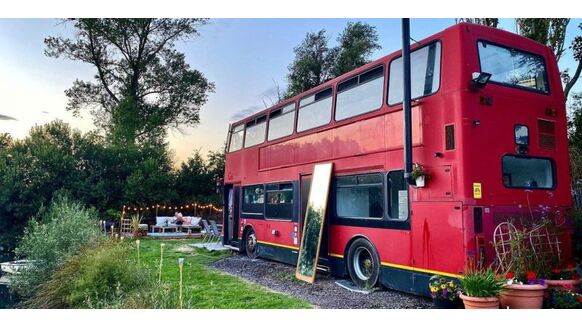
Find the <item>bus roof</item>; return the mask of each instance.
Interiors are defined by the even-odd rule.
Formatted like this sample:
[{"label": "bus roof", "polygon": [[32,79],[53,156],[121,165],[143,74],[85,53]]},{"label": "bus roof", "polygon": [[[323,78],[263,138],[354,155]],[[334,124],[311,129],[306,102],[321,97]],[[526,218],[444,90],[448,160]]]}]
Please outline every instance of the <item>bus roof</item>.
[{"label": "bus roof", "polygon": [[[387,62],[401,55],[401,48],[389,54],[372,61],[357,68],[325,82],[290,98],[285,99],[276,104],[258,112],[241,119],[237,121],[231,122],[231,126],[237,126],[248,121],[267,114],[271,111],[295,102],[311,94],[342,81],[352,75],[356,75],[379,64]],[[468,30],[479,30],[500,35],[511,40],[518,40],[536,48],[547,49],[548,47],[535,41],[517,34],[500,29],[477,24],[461,22],[453,25],[441,31],[412,44],[411,45],[411,51],[442,37],[442,35],[465,28]]]}]

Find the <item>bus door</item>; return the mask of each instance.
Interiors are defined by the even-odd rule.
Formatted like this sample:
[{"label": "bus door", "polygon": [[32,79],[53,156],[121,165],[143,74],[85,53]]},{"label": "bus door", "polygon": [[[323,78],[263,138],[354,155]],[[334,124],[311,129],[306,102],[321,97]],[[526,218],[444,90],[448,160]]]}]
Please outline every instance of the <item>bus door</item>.
[{"label": "bus door", "polygon": [[225,200],[224,227],[225,234],[224,235],[224,244],[233,246],[238,247],[239,240],[238,236],[239,224],[239,200],[240,188],[239,186],[227,185],[224,189]]}]

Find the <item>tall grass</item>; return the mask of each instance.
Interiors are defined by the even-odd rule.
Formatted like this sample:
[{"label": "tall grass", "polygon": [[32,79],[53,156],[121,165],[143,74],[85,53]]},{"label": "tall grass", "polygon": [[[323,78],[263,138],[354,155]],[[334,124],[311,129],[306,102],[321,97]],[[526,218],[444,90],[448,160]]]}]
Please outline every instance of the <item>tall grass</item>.
[{"label": "tall grass", "polygon": [[148,270],[142,270],[129,256],[129,244],[108,240],[104,240],[87,246],[77,254],[69,258],[45,283],[41,284],[34,298],[24,303],[26,307],[35,308],[113,308],[123,306],[128,295],[151,289],[152,281]]},{"label": "tall grass", "polygon": [[48,210],[42,217],[31,219],[26,229],[23,237],[16,250],[16,256],[33,261],[30,268],[15,276],[11,288],[24,298],[28,298],[34,295],[39,285],[47,281],[54,272],[67,258],[76,253],[86,244],[94,242],[101,237],[98,225],[97,213],[93,210],[86,208],[79,203],[60,197],[53,202]]}]

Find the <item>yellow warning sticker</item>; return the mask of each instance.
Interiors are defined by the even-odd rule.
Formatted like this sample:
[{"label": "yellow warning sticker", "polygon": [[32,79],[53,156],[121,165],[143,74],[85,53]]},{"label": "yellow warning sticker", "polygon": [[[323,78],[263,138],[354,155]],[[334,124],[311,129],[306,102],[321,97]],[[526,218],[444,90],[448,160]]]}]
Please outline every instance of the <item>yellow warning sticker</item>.
[{"label": "yellow warning sticker", "polygon": [[482,197],[482,188],[481,183],[473,183],[473,197],[476,199],[481,199]]}]

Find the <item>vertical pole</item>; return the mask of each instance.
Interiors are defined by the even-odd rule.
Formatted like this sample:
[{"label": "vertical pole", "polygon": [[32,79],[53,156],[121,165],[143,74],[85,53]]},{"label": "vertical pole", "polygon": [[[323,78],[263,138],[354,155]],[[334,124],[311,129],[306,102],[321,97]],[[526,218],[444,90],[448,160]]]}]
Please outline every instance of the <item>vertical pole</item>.
[{"label": "vertical pole", "polygon": [[183,307],[182,294],[183,270],[184,258],[180,258],[178,259],[179,269],[179,304],[181,310]]},{"label": "vertical pole", "polygon": [[410,18],[402,18],[402,47],[403,69],[403,113],[404,120],[403,124],[404,158],[404,177],[406,181],[410,182],[412,169],[412,128],[411,105],[411,74],[410,51]]},{"label": "vertical pole", "polygon": [[160,258],[159,273],[159,283],[161,283],[162,272],[163,262],[163,251],[165,244],[163,243],[160,244],[161,254]]}]

